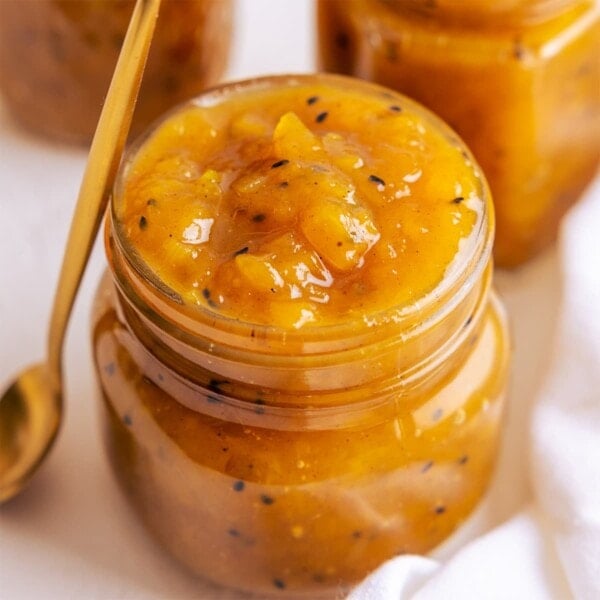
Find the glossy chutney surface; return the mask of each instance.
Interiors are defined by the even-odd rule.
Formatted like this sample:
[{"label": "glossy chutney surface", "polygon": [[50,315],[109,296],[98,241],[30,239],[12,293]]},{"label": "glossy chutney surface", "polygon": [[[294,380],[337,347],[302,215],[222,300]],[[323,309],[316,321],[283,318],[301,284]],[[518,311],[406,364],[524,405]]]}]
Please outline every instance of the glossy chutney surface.
[{"label": "glossy chutney surface", "polygon": [[478,171],[453,134],[429,124],[416,106],[381,92],[368,95],[323,84],[279,90],[255,90],[216,106],[197,106],[171,116],[146,143],[130,167],[116,215],[124,236],[159,279],[184,300],[185,305],[203,307],[242,321],[296,328],[359,321],[369,326],[376,313],[409,306],[435,289],[459,255],[459,246],[468,246],[476,236],[483,212],[483,186]]}]

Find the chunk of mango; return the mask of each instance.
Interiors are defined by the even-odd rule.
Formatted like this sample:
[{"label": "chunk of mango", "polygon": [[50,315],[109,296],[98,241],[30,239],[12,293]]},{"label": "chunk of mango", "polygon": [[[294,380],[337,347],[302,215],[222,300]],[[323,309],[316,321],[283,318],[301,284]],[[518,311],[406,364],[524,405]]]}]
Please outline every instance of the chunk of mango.
[{"label": "chunk of mango", "polygon": [[316,201],[310,203],[300,216],[300,228],[303,234],[327,264],[340,271],[348,271],[363,264],[365,255],[372,246],[378,241],[380,234],[372,219],[371,211],[361,206],[355,206],[334,201]]},{"label": "chunk of mango", "polygon": [[295,300],[303,299],[318,302],[326,302],[328,298],[326,289],[333,283],[333,277],[316,252],[301,242],[293,234],[288,233],[262,245],[256,254],[247,253],[236,256],[234,260],[238,270],[252,288],[258,291],[276,294],[280,299]]},{"label": "chunk of mango", "polygon": [[268,129],[268,125],[264,118],[259,115],[251,113],[244,113],[232,121],[230,127],[231,136],[238,138],[259,137],[267,134]]},{"label": "chunk of mango", "polygon": [[311,132],[297,115],[291,111],[283,115],[279,120],[275,128],[273,135],[273,143],[276,156],[282,159],[302,161],[311,161],[315,154],[323,149],[320,139],[315,134]]}]

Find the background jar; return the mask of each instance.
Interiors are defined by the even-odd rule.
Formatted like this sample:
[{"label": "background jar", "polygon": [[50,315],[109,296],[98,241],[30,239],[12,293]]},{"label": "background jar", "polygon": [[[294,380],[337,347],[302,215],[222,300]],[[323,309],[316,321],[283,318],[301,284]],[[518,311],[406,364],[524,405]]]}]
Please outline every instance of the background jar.
[{"label": "background jar", "polygon": [[[35,132],[63,141],[85,143],[91,141],[134,4],[134,0],[38,0],[34,1],[2,0],[0,4],[0,91],[10,111],[19,122]],[[133,122],[132,136],[136,134],[168,108],[198,93],[204,88],[216,82],[224,71],[229,52],[232,28],[232,0],[165,0],[162,6]]]},{"label": "background jar", "polygon": [[[92,324],[94,357],[104,404],[105,442],[114,471],[134,509],[169,552],[196,573],[223,585],[261,593],[304,594],[310,598],[354,584],[379,564],[399,553],[426,552],[442,541],[469,515],[484,493],[492,471],[499,439],[508,357],[506,325],[501,308],[490,292],[493,216],[486,184],[480,179],[484,207],[475,234],[436,290],[378,326],[357,328],[355,323],[295,330],[252,324],[221,317],[213,311],[185,307],[148,267],[128,241],[117,210],[135,149],[121,169],[107,226],[107,248],[110,270],[98,290]],[[265,79],[222,88],[195,101],[207,107],[251,86],[288,85],[311,77]],[[437,126],[457,144],[452,132],[423,110],[427,124]],[[355,81],[369,91],[374,86]]]},{"label": "background jar", "polygon": [[574,203],[596,172],[600,150],[600,9],[594,0],[509,0],[498,2],[479,0],[466,4],[455,0],[318,0],[320,65],[326,70],[359,76],[385,84],[418,99],[445,119],[462,136],[473,151],[488,178],[496,206],[497,226],[495,253],[498,265],[512,266],[522,263],[554,240],[562,214]]}]

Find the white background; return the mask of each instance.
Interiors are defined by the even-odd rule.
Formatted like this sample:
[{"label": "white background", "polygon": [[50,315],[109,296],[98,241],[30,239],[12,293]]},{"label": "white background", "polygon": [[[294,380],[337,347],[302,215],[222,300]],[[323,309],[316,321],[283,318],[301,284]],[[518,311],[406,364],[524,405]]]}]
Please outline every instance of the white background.
[{"label": "white background", "polygon": [[[88,324],[91,299],[104,264],[102,249],[96,248],[79,297],[67,339],[66,370],[68,381],[65,418],[60,438],[46,464],[29,488],[18,499],[0,508],[0,599],[142,599],[240,598],[236,593],[216,589],[194,579],[169,560],[141,528],[118,491],[110,473],[100,443],[94,382],[91,367]],[[5,382],[22,367],[43,357],[47,321],[67,230],[85,159],[84,151],[47,143],[16,129],[0,103],[0,381]],[[560,292],[560,281],[555,250],[551,250],[518,272],[499,273],[496,281],[510,313],[515,347],[507,432],[496,482],[483,506],[465,529],[438,554],[445,555],[468,537],[505,519],[528,500],[530,491],[523,469],[530,404],[542,375],[553,330]],[[314,21],[312,0],[238,0],[236,41],[228,78],[265,74],[314,70]]]}]

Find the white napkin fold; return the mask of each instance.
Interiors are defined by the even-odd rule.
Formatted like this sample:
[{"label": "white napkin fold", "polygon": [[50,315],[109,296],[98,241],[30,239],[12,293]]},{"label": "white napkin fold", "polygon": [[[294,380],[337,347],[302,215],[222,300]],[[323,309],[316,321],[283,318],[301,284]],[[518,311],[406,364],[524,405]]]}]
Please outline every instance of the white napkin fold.
[{"label": "white napkin fold", "polygon": [[532,476],[538,505],[547,518],[547,530],[555,545],[572,591],[577,598],[600,599],[600,181],[591,192],[569,215],[562,232],[563,302],[552,366],[537,404],[532,425]]},{"label": "white napkin fold", "polygon": [[[600,596],[600,177],[595,183],[564,220],[559,242],[563,292],[549,367],[534,404],[529,423],[523,429],[530,455],[525,467],[533,489],[533,500],[506,522],[494,528],[493,515],[477,516],[475,526],[479,535],[444,560],[405,555],[388,561],[352,591],[348,600],[503,599],[561,599],[573,597],[585,600],[598,600]],[[509,402],[518,402],[520,398],[511,398]]]}]

